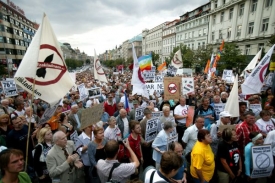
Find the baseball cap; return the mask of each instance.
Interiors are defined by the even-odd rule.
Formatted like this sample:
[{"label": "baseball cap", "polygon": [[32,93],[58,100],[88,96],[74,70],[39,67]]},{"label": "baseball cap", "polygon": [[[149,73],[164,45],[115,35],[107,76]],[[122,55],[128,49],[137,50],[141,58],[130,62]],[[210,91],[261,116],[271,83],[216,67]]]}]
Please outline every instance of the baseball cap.
[{"label": "baseball cap", "polygon": [[231,115],[228,111],[224,111],[219,114],[221,118],[222,117],[231,117]]},{"label": "baseball cap", "polygon": [[138,102],[139,101],[135,100],[133,102],[134,105],[138,104]]}]

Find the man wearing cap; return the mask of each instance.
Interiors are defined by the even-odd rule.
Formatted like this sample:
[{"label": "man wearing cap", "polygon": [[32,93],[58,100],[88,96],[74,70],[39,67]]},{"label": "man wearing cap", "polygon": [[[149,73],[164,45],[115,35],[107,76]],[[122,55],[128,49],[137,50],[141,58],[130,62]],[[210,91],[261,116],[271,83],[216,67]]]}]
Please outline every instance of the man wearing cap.
[{"label": "man wearing cap", "polygon": [[213,123],[210,128],[210,134],[212,138],[212,143],[210,145],[214,154],[216,155],[217,151],[218,145],[221,139],[221,135],[222,133],[223,132],[219,131],[219,126],[224,125],[230,125],[231,123],[231,115],[228,111],[224,111],[220,113],[220,117],[219,120],[216,121],[216,123]]},{"label": "man wearing cap", "polygon": [[130,111],[129,115],[130,121],[133,120],[135,120],[135,114],[136,110],[139,106],[139,104],[137,100],[134,100],[133,102],[133,106],[134,108]]}]

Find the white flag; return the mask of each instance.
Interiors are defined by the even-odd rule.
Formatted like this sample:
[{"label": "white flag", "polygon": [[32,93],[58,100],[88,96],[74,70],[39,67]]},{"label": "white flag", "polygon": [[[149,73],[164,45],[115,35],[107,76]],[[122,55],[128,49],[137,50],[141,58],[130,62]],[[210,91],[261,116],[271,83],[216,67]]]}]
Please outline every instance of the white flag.
[{"label": "white flag", "polygon": [[224,111],[228,111],[232,116],[233,117],[239,117],[239,103],[235,101],[238,101],[238,75],[236,75],[235,79],[234,84],[231,91],[229,96],[225,105]]},{"label": "white flag", "polygon": [[254,68],[250,75],[246,78],[244,83],[241,85],[242,89],[242,93],[245,95],[254,94],[260,93],[263,85],[264,80],[266,71],[269,65],[270,59],[272,55],[275,46],[274,44],[262,59],[258,65]]},{"label": "white flag", "polygon": [[254,69],[260,58],[262,53],[262,48],[254,57],[251,61],[243,71],[241,75],[242,76],[244,76],[245,78],[250,74],[245,74],[246,71],[250,71],[250,70]]},{"label": "white flag", "polygon": [[96,52],[94,49],[94,78],[100,81],[108,83],[107,79],[101,65],[99,60],[96,54]]},{"label": "white flag", "polygon": [[138,94],[136,95],[141,95],[149,99],[149,97],[148,92],[147,92],[145,83],[144,79],[140,70],[138,61],[134,47],[134,44],[132,44],[133,58],[134,61],[133,66],[133,72],[131,82],[132,86],[133,84],[133,89],[132,93],[133,95]]},{"label": "white flag", "polygon": [[33,92],[36,97],[46,101],[51,104],[53,104],[61,98],[71,89],[74,84],[70,76],[65,63],[59,44],[53,31],[49,21],[46,15],[44,13],[42,22],[31,43],[15,75],[15,79],[16,83],[29,93]]},{"label": "white flag", "polygon": [[171,61],[172,66],[176,67],[177,68],[183,67],[183,62],[180,48],[174,55],[173,59]]}]

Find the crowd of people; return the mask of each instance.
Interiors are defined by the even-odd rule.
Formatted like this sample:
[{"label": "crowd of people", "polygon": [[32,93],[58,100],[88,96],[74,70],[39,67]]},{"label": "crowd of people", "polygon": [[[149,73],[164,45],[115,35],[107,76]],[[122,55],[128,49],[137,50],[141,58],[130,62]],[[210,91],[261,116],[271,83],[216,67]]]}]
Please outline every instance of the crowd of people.
[{"label": "crowd of people", "polygon": [[[194,74],[194,85],[195,91],[174,100],[164,100],[164,92],[158,93],[156,92],[148,98],[132,93],[131,79],[132,75],[131,71],[127,71],[114,75],[112,70],[104,70],[109,82],[104,83],[94,79],[92,72],[88,70],[76,74],[76,86],[84,83],[87,91],[94,88],[101,88],[98,97],[91,95],[86,99],[80,101],[80,92],[76,89],[72,89],[67,93],[51,118],[45,123],[41,125],[40,120],[48,106],[47,102],[34,97],[24,91],[13,97],[6,97],[1,93],[0,116],[0,158],[1,178],[0,183],[15,182],[63,183],[132,182],[140,182],[151,183],[156,182],[199,183],[264,182],[268,183],[275,182],[275,172],[268,176],[256,179],[252,175],[253,166],[251,148],[258,145],[271,144],[273,156],[275,158],[275,123],[274,114],[275,100],[270,88],[266,87],[262,93],[248,96],[243,94],[239,85],[239,95],[234,101],[239,104],[239,117],[233,117],[229,111],[217,110],[216,106],[226,103],[233,85],[225,82],[218,76],[208,80],[204,74]],[[82,111],[103,103],[103,113],[99,122],[81,129]],[[156,137],[150,142],[146,141],[147,122],[153,118],[152,113],[162,111],[162,115],[158,119],[158,128]],[[249,108],[250,104],[260,104],[262,110],[258,114]],[[140,107],[144,107],[143,119],[136,119],[136,110]],[[194,109],[193,124],[187,125],[191,105]],[[169,144],[168,139],[175,135],[179,138],[175,141]],[[72,137],[78,136],[77,141]],[[240,79],[240,85],[244,81]]]}]

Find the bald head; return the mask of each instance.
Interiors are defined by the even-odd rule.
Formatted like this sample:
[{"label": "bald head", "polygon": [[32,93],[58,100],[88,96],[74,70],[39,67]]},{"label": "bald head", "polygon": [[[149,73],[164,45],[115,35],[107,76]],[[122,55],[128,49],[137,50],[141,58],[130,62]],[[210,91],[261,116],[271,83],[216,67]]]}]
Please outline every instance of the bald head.
[{"label": "bald head", "polygon": [[125,118],[127,115],[127,111],[124,109],[120,109],[119,113],[121,118]]}]

